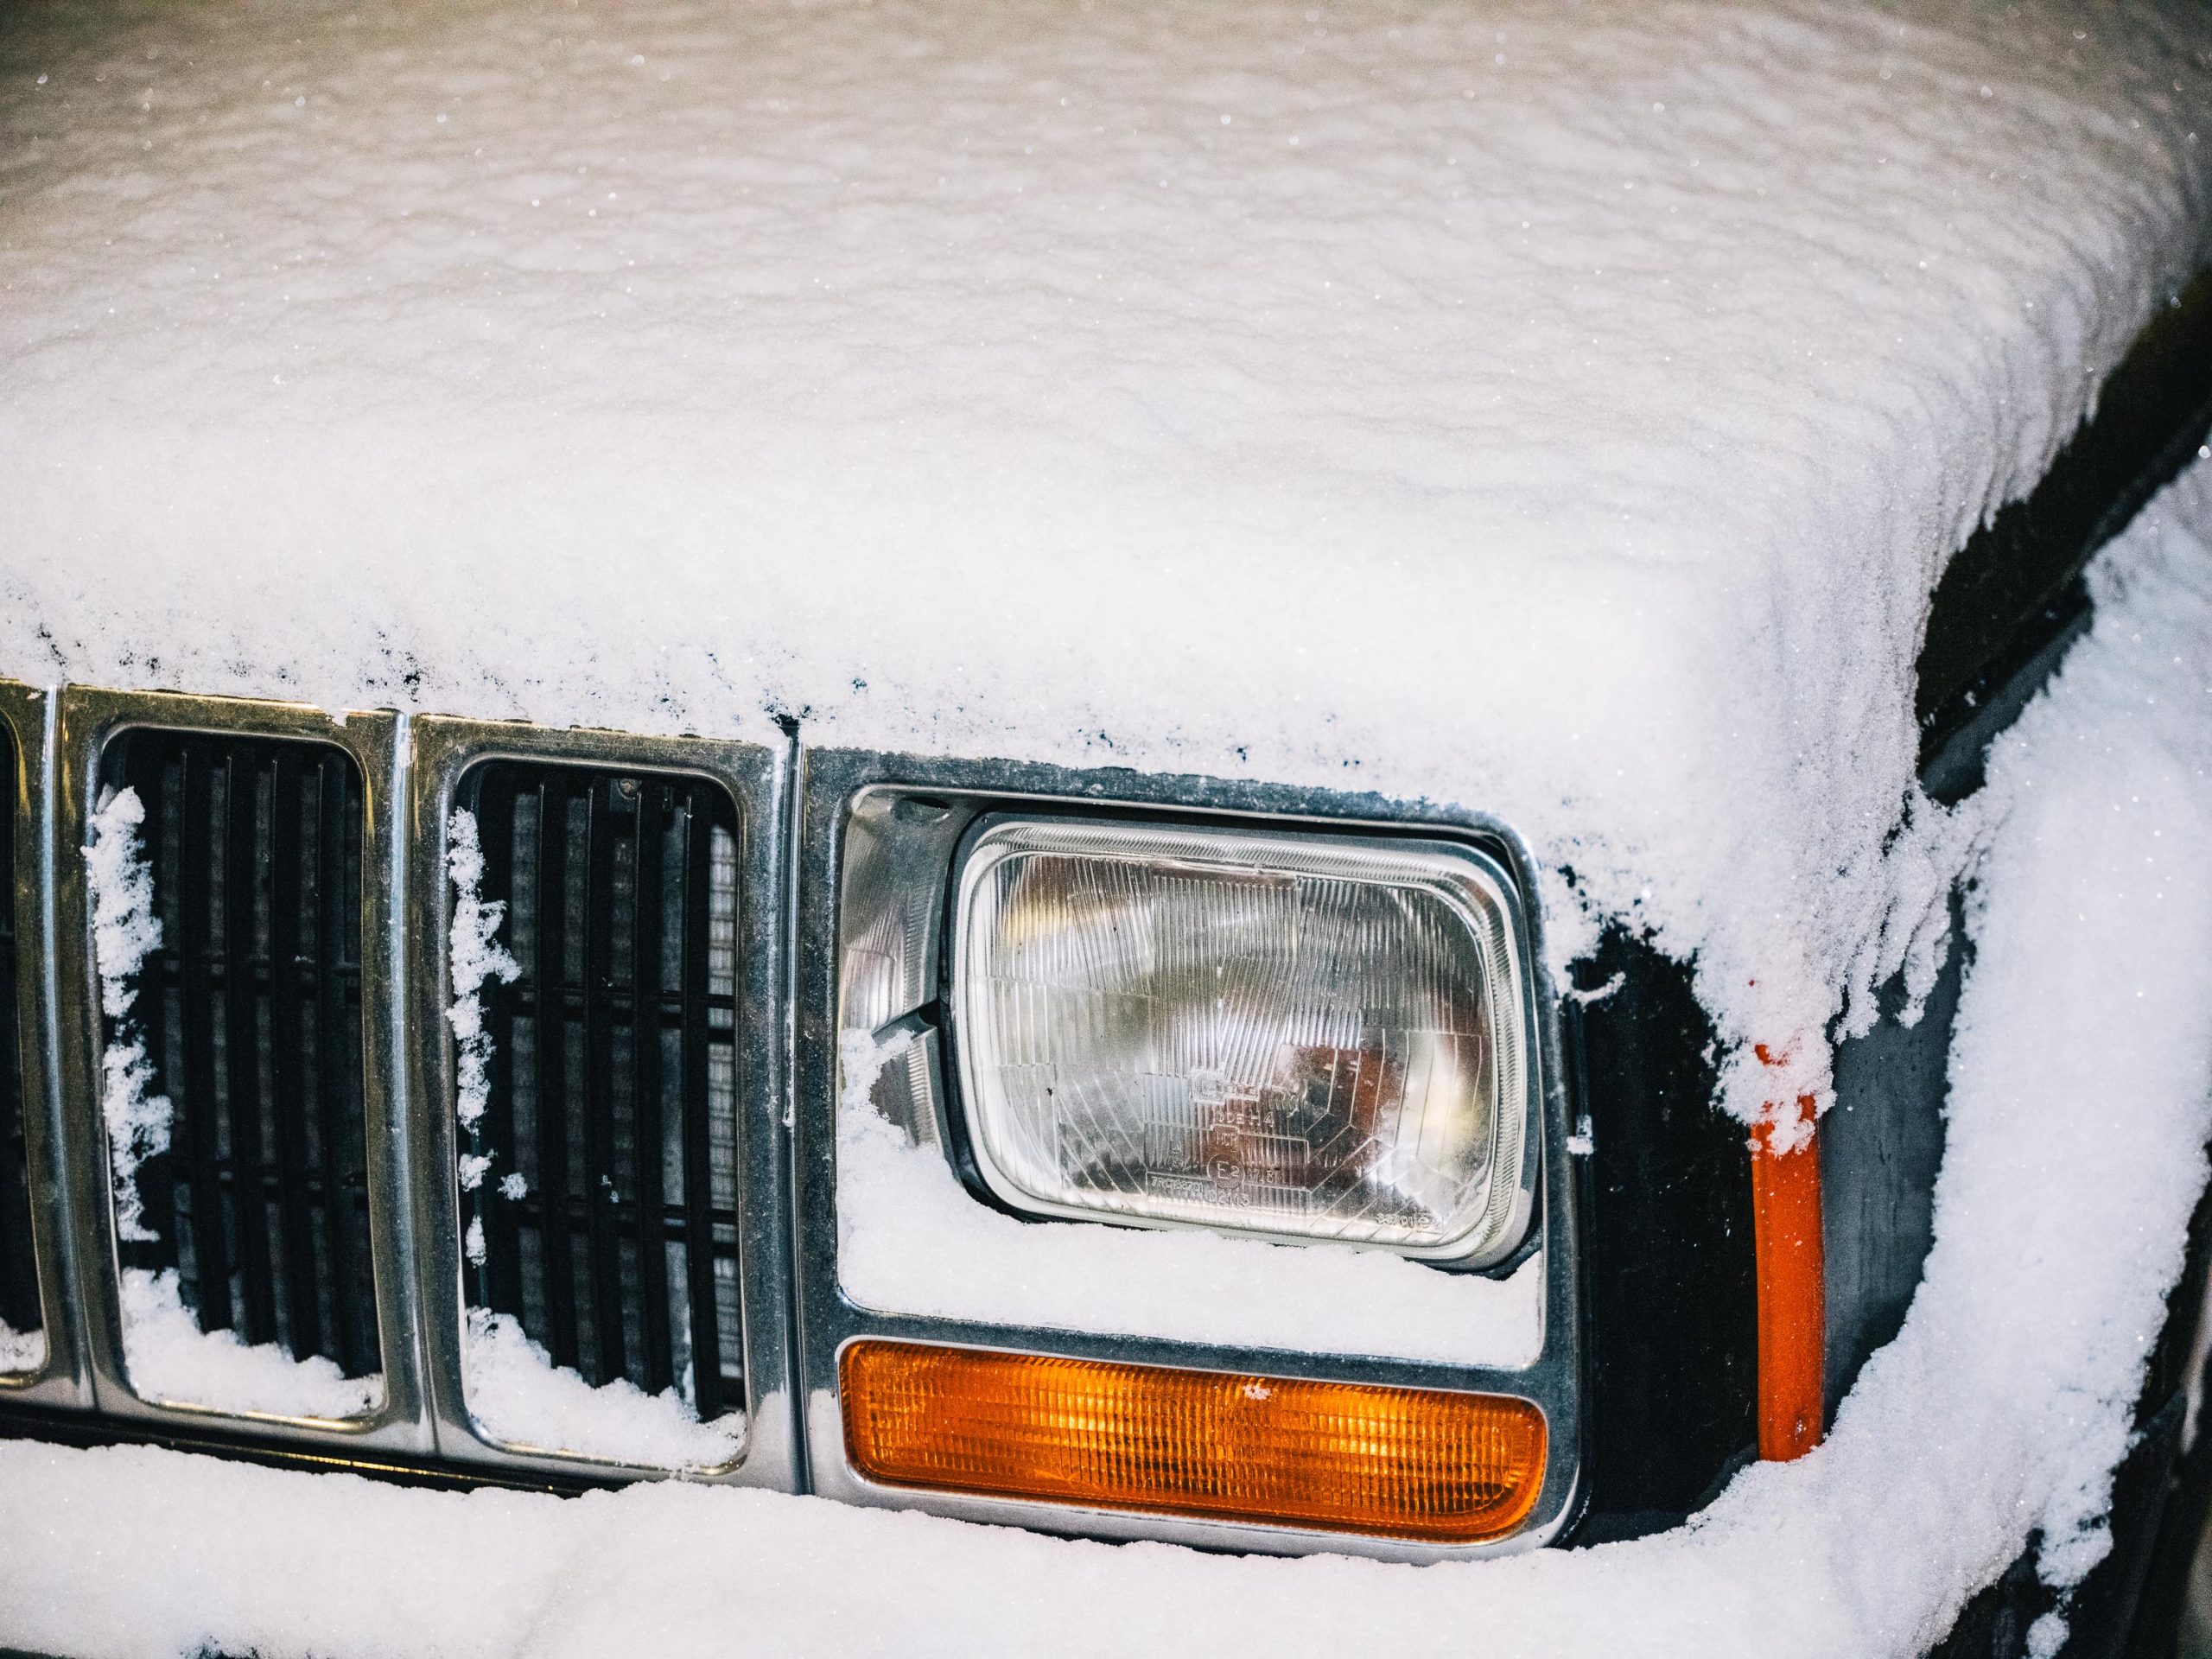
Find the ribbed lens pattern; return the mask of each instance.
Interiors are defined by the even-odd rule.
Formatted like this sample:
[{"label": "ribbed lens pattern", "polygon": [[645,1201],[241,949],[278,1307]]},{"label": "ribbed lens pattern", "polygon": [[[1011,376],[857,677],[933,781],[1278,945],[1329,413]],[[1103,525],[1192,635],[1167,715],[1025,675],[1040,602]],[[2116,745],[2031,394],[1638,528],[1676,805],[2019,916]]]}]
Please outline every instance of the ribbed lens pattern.
[{"label": "ribbed lens pattern", "polygon": [[1548,1430],[1540,1408],[1521,1398],[1185,1370],[866,1340],[846,1349],[840,1375],[849,1458],[860,1473],[887,1484],[1465,1544],[1509,1534],[1527,1517],[1541,1490]]},{"label": "ribbed lens pattern", "polygon": [[1048,1205],[1126,1216],[1429,1249],[1479,1239],[1491,1213],[1497,1171],[1499,1102],[1518,1085],[1518,1052],[1499,1053],[1501,929],[1452,879],[1450,857],[1387,853],[1368,866],[1331,846],[1304,858],[1291,842],[1167,831],[1103,835],[1091,849],[1064,826],[1017,826],[982,850],[960,929],[960,1035],[970,1085],[968,1112],[982,1158],[1016,1189]]}]

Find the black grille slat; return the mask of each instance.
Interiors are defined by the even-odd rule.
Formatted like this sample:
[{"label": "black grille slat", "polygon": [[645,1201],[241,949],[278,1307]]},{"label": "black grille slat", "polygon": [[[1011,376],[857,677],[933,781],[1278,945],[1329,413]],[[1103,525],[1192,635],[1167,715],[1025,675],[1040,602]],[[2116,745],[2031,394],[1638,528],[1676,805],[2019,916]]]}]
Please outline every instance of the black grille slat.
[{"label": "black grille slat", "polygon": [[[488,1058],[485,1140],[500,1148],[517,1145],[513,1098],[514,1001],[510,997],[488,998],[484,1025],[492,1046]],[[520,1237],[516,1206],[507,1202],[481,1206],[487,1236],[486,1291],[489,1307],[520,1319],[524,1312]],[[486,870],[484,885],[490,893],[508,893],[513,891],[513,845],[516,791],[510,782],[505,787],[487,785],[479,803],[480,837]]]},{"label": "black grille slat", "polygon": [[223,766],[222,836],[224,851],[219,971],[223,982],[225,1108],[242,1297],[239,1322],[246,1342],[257,1344],[276,1340],[275,1283],[270,1258],[260,1084],[259,996],[253,995],[257,944],[257,882],[247,874],[256,869],[258,769],[253,758],[232,752]]},{"label": "black grille slat", "polygon": [[[664,1198],[659,1215],[626,1197],[607,1201],[607,1207],[624,1239],[647,1235],[657,1236],[663,1245],[683,1243],[690,1235],[691,1224],[682,1199]],[[525,1213],[526,1218],[534,1228],[549,1214],[559,1217],[574,1234],[587,1234],[591,1224],[591,1210],[582,1195],[572,1194],[550,1205],[533,1190],[530,1197],[519,1204],[491,1207],[509,1207]],[[726,1227],[728,1217],[727,1210],[715,1212]],[[492,1229],[486,1224],[487,1246]],[[626,1314],[626,1326],[633,1321]]]},{"label": "black grille slat", "polygon": [[172,1135],[181,1144],[189,1170],[191,1268],[188,1292],[206,1330],[229,1328],[233,1325],[228,1249],[220,1192],[220,1153],[214,1041],[213,941],[210,923],[214,847],[209,746],[201,740],[188,740],[181,757],[182,860],[165,885],[177,893],[181,946],[175,957],[182,988],[183,1090],[168,1090],[179,1109]]},{"label": "black grille slat", "polygon": [[174,1109],[170,1151],[142,1165],[137,1181],[153,1242],[124,1241],[124,1266],[178,1268],[180,1293],[203,1330],[234,1329],[249,1344],[278,1343],[296,1358],[325,1355],[352,1376],[378,1369],[361,1109],[364,1042],[359,949],[364,794],[358,766],[335,746],[301,741],[127,729],[103,754],[104,784],[134,788],[147,810],[141,852],[150,862],[162,940],[137,976],[132,1017],[142,1025],[155,1073],[149,1090],[168,1095]]},{"label": "black grille slat", "polygon": [[613,1096],[613,1029],[608,999],[614,975],[614,843],[606,786],[588,789],[585,838],[588,874],[587,925],[582,940],[585,999],[584,1052],[586,1174],[594,1332],[598,1351],[598,1375],[605,1378],[626,1375],[621,1262],[613,1208],[620,1190],[614,1154],[615,1113]]},{"label": "black grille slat", "polygon": [[30,1208],[20,1033],[18,1024],[18,946],[15,910],[16,817],[20,803],[21,772],[12,736],[0,725],[0,761],[11,785],[7,799],[0,802],[0,1322],[21,1335],[43,1329]]},{"label": "black grille slat", "polygon": [[[535,928],[535,953],[529,974],[532,985],[565,985],[568,906],[569,798],[565,774],[556,773],[537,789]],[[563,1196],[569,1191],[566,1026],[545,1019],[542,1008],[531,1007],[539,1191]],[[575,1368],[579,1360],[570,1228],[542,1226],[537,1230],[543,1262],[542,1281],[548,1345],[556,1364]]]},{"label": "black grille slat", "polygon": [[[632,946],[631,1016],[631,1094],[633,1116],[632,1189],[635,1195],[634,1219],[642,1305],[647,1307],[669,1306],[667,1259],[660,1020],[641,1031],[637,1011],[658,1006],[662,969],[663,918],[666,898],[661,845],[663,794],[657,787],[639,791],[633,883],[636,898]],[[673,1382],[671,1332],[666,1320],[649,1319],[641,1321],[643,1386],[648,1393],[660,1393]]]},{"label": "black grille slat", "polygon": [[[359,1194],[341,1192],[341,1201],[321,1206],[327,1255],[326,1282],[333,1286],[366,1286],[372,1280],[367,1252],[365,1147],[348,1128],[359,1122],[358,1057],[359,957],[355,919],[360,912],[360,815],[351,791],[357,786],[346,757],[326,753],[316,769],[314,904],[302,911],[315,919],[315,951],[310,962],[322,964],[314,978],[315,1108],[323,1169],[359,1169]],[[378,1349],[371,1298],[335,1294],[325,1300],[333,1315],[334,1357],[348,1376],[375,1368]]]},{"label": "black grille slat", "polygon": [[[302,827],[297,757],[281,751],[275,760],[270,833],[270,898],[268,962],[275,993],[270,999],[270,1070],[272,1102],[315,1099],[304,1056],[304,1011],[296,995],[281,994],[283,987],[296,987],[304,963],[301,934]],[[284,1333],[295,1355],[330,1354],[333,1344],[323,1340],[319,1309],[321,1284],[315,1260],[308,1113],[271,1112],[278,1175],[276,1184],[283,1280],[287,1293]]]},{"label": "black grille slat", "polygon": [[[707,1420],[743,1402],[742,1355],[725,1326],[738,1246],[734,1192],[716,1198],[714,1150],[734,1141],[734,994],[709,982],[714,963],[734,959],[736,810],[724,790],[687,776],[499,760],[480,763],[463,779],[460,802],[475,814],[484,851],[483,900],[508,906],[502,936],[522,972],[481,987],[491,1096],[470,1148],[493,1160],[483,1186],[461,1195],[465,1223],[480,1223],[485,1259],[467,1272],[468,1302],[513,1313],[551,1357],[599,1385],[622,1376],[653,1394],[677,1385]],[[511,1172],[527,1178],[519,1198],[501,1185]]]},{"label": "black grille slat", "polygon": [[[683,912],[681,965],[684,1018],[682,1030],[683,1109],[683,1152],[686,1223],[693,1238],[711,1238],[714,1217],[710,1124],[707,1109],[710,921],[699,905],[687,905]],[[710,1251],[692,1250],[688,1255],[688,1300],[698,1408],[703,1417],[721,1410],[719,1366],[700,1361],[720,1353],[718,1299]],[[708,824],[695,813],[687,826],[684,887],[688,894],[705,894],[711,886],[711,845]]]}]

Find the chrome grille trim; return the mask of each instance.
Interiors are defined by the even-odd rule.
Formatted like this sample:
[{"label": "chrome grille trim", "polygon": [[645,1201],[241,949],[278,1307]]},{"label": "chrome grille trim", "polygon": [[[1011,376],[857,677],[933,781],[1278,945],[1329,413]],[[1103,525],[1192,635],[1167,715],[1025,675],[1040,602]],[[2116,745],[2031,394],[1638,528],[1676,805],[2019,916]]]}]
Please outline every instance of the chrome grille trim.
[{"label": "chrome grille trim", "polygon": [[46,1352],[41,1366],[27,1372],[0,1373],[0,1398],[73,1407],[90,1407],[94,1400],[89,1367],[79,1335],[60,1130],[60,1103],[51,1058],[57,1014],[54,996],[54,732],[59,702],[49,690],[0,681],[0,717],[14,751],[14,881],[6,899],[15,906],[17,1043],[33,1249],[40,1289]]},{"label": "chrome grille trim", "polygon": [[443,1015],[452,996],[446,950],[453,901],[446,869],[448,820],[465,777],[482,761],[690,775],[718,786],[734,799],[738,810],[735,1026],[739,1084],[735,1105],[738,1251],[747,1432],[740,1457],[727,1466],[684,1478],[793,1490],[798,1483],[783,1286],[788,1278],[787,1150],[784,1130],[783,932],[783,823],[789,766],[785,753],[753,744],[693,738],[652,738],[426,715],[410,722],[409,837],[406,930],[413,953],[404,969],[410,1020],[423,1038],[412,1046],[409,1128],[421,1160],[414,1195],[422,1331],[438,1450],[446,1458],[512,1471],[536,1471],[586,1478],[658,1477],[670,1471],[505,1445],[478,1428],[468,1412],[461,1383],[461,1334],[465,1315],[461,1219],[456,1200],[455,1055]]},{"label": "chrome grille trim", "polygon": [[[410,1185],[394,1061],[402,1042],[393,954],[399,717],[384,711],[337,716],[302,705],[153,692],[119,692],[72,686],[62,690],[55,747],[54,976],[63,1157],[76,1262],[76,1307],[99,1409],[118,1418],[185,1427],[230,1421],[270,1438],[421,1454],[435,1450],[421,1378],[406,1193]],[[99,992],[82,849],[109,741],[129,729],[320,742],[345,751],[358,769],[362,792],[360,876],[361,1097],[377,1331],[385,1393],[381,1402],[359,1418],[334,1419],[229,1411],[194,1403],[148,1400],[132,1388],[124,1352],[118,1246],[109,1188],[107,1142],[101,1110]]]}]

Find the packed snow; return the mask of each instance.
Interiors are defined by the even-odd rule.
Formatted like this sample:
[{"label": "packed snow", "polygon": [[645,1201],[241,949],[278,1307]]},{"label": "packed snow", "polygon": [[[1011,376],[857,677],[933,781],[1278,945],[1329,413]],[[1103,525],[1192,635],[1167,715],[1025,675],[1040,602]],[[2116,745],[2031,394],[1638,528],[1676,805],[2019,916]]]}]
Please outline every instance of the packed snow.
[{"label": "packed snow", "polygon": [[478,1427],[492,1439],[512,1446],[643,1466],[696,1472],[734,1463],[743,1448],[745,1421],[735,1412],[704,1424],[675,1388],[651,1395],[624,1378],[595,1388],[572,1369],[555,1366],[544,1348],[532,1341],[514,1318],[474,1306],[467,1310],[462,1344],[462,1363],[468,1409]]},{"label": "packed snow", "polygon": [[[137,1173],[145,1160],[168,1149],[174,1109],[168,1098],[146,1094],[155,1073],[132,1014],[137,993],[133,981],[162,938],[150,872],[138,842],[145,807],[133,789],[107,791],[89,817],[85,858],[97,970],[108,1037],[102,1056],[102,1112],[107,1132],[115,1233],[119,1241],[149,1242],[158,1237],[147,1225]],[[296,1360],[276,1344],[248,1345],[232,1330],[205,1331],[182,1300],[176,1273],[128,1268],[122,1273],[120,1301],[125,1364],[132,1389],[143,1398],[232,1412],[339,1420],[365,1414],[383,1399],[381,1374],[347,1378],[330,1359],[313,1356]]]},{"label": "packed snow", "polygon": [[[451,814],[448,828],[447,871],[454,890],[452,918],[448,935],[448,979],[452,999],[445,1016],[454,1033],[456,1060],[456,1116],[462,1131],[474,1133],[488,1104],[491,1038],[484,1028],[480,991],[489,979],[511,983],[520,976],[520,965],[495,936],[505,915],[505,904],[482,900],[480,891],[484,863],[478,826],[474,814],[458,808]],[[490,1166],[480,1154],[474,1161],[463,1157],[462,1185],[472,1192],[480,1185]]]},{"label": "packed snow", "polygon": [[161,940],[149,870],[140,855],[138,832],[145,810],[135,790],[127,788],[108,793],[89,817],[85,858],[103,1014],[109,1024],[109,1039],[102,1049],[102,1111],[109,1143],[109,1165],[117,1236],[128,1242],[152,1241],[136,1175],[142,1163],[168,1149],[174,1108],[167,1097],[146,1093],[154,1071],[130,1014],[137,996],[131,982]]},{"label": "packed snow", "polygon": [[836,1165],[840,1281],[848,1296],[878,1311],[1211,1343],[1378,1356],[1508,1368],[1532,1363],[1543,1344],[1544,1259],[1539,1251],[1503,1278],[1444,1273],[1386,1251],[1323,1244],[1292,1248],[1200,1231],[1031,1225],[976,1202],[958,1182],[939,1147],[914,1145],[867,1101],[877,1055],[865,1033],[849,1033],[845,1098],[841,1103]]},{"label": "packed snow", "polygon": [[[9,546],[0,668],[20,674],[728,736],[797,715],[810,740],[1357,785],[1483,806],[1516,823],[1553,870],[1561,951],[1585,937],[1572,912],[1628,918],[1688,961],[1728,1048],[1732,1107],[1825,1091],[1827,1027],[1922,927],[1921,885],[1887,855],[1915,773],[1910,673],[1935,575],[1977,523],[2038,477],[2129,340],[2194,266],[2209,220],[2202,13],[2195,4],[1863,7],[1803,0],[1473,3],[991,0],[540,7],[114,9],[67,0],[13,15],[0,36],[1,545]],[[1753,1039],[1790,1058],[1786,1076],[1738,1063]]]},{"label": "packed snow", "polygon": [[0,1372],[20,1375],[37,1371],[44,1365],[48,1351],[43,1330],[18,1332],[0,1319]]},{"label": "packed snow", "polygon": [[[513,1317],[473,1306],[467,1310],[461,1345],[464,1390],[471,1416],[486,1435],[511,1446],[641,1465],[686,1471],[706,1470],[733,1463],[743,1447],[744,1417],[734,1412],[704,1425],[676,1388],[652,1395],[621,1377],[595,1388],[573,1368],[559,1367]],[[521,966],[497,938],[505,906],[480,896],[484,863],[478,824],[473,813],[456,809],[448,820],[447,865],[454,892],[447,966],[452,998],[446,1013],[456,1044],[456,1119],[473,1143],[488,1103],[493,1039],[484,1026],[480,992],[488,980],[512,982]],[[491,1155],[468,1151],[457,1155],[458,1185],[470,1206],[493,1166]],[[482,1217],[471,1212],[462,1236],[463,1257],[478,1267],[486,1259]],[[528,1185],[520,1173],[510,1171],[497,1184],[509,1200],[523,1198]]]},{"label": "packed snow", "polygon": [[235,1413],[332,1421],[365,1416],[382,1402],[384,1381],[379,1374],[347,1378],[332,1360],[320,1356],[295,1359],[276,1344],[248,1344],[232,1330],[202,1331],[196,1314],[183,1304],[175,1272],[125,1268],[120,1281],[127,1368],[132,1389],[143,1399]]},{"label": "packed snow", "polygon": [[[493,1490],[461,1496],[273,1471],[143,1447],[79,1451],[29,1442],[0,1443],[0,1491],[40,1525],[0,1529],[0,1641],[100,1657],[194,1649],[372,1656],[723,1654],[736,1630],[759,1651],[798,1654],[1149,1654],[1262,1659],[1303,1652],[1553,1656],[1858,1659],[1921,1652],[2039,1529],[2045,1579],[2072,1583],[2106,1547],[2099,1520],[2204,1174],[2212,1083],[2212,465],[2171,487],[2094,569],[2094,628],[1993,756],[1983,804],[1990,828],[1969,906],[1974,955],[1954,1033],[1946,1153],[1925,1278],[1898,1338],[1871,1360],[1825,1444],[1800,1462],[1751,1465],[1690,1525],[1636,1541],[1417,1569],[1346,1559],[1234,1558],[1147,1543],[1117,1548],[752,1491],[655,1483],[568,1500]],[[109,1581],[109,1560],[129,1561],[130,1595],[87,1593]],[[2046,1622],[2033,1650],[2047,1655],[2060,1630]]]},{"label": "packed snow", "polygon": [[[488,979],[512,982],[520,974],[520,965],[494,936],[504,917],[505,905],[481,899],[480,887],[484,865],[478,826],[474,814],[456,808],[448,823],[447,868],[453,887],[453,912],[448,934],[448,976],[452,997],[445,1014],[454,1037],[456,1119],[473,1147],[479,1143],[480,1122],[489,1103],[488,1070],[493,1041],[484,1027],[480,990]],[[474,1198],[495,1161],[492,1155],[473,1150],[456,1154],[457,1180],[470,1216],[462,1234],[463,1256],[470,1265],[482,1267],[487,1252],[481,1216],[474,1212]],[[501,1183],[502,1190],[523,1179],[512,1172]]]}]

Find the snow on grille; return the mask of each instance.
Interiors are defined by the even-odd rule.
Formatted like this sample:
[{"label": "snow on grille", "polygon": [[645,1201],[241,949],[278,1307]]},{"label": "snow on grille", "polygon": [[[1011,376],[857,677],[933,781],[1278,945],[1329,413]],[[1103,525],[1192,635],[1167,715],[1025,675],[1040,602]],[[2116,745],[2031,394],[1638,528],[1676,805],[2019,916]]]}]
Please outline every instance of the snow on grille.
[{"label": "snow on grille", "polygon": [[736,1217],[735,807],[720,787],[691,777],[493,760],[467,773],[451,827],[455,906],[451,969],[461,1056],[459,1196],[465,1218],[465,1391],[479,1426],[503,1441],[629,1461],[698,1468],[728,1461],[740,1447],[745,1389]]},{"label": "snow on grille", "polygon": [[127,1370],[143,1396],[246,1411],[346,1418],[369,1411],[383,1395],[365,1169],[361,957],[363,785],[353,758],[332,744],[135,729],[112,739],[102,759],[104,789],[86,853],[105,1023],[103,1111],[109,1133]]}]

